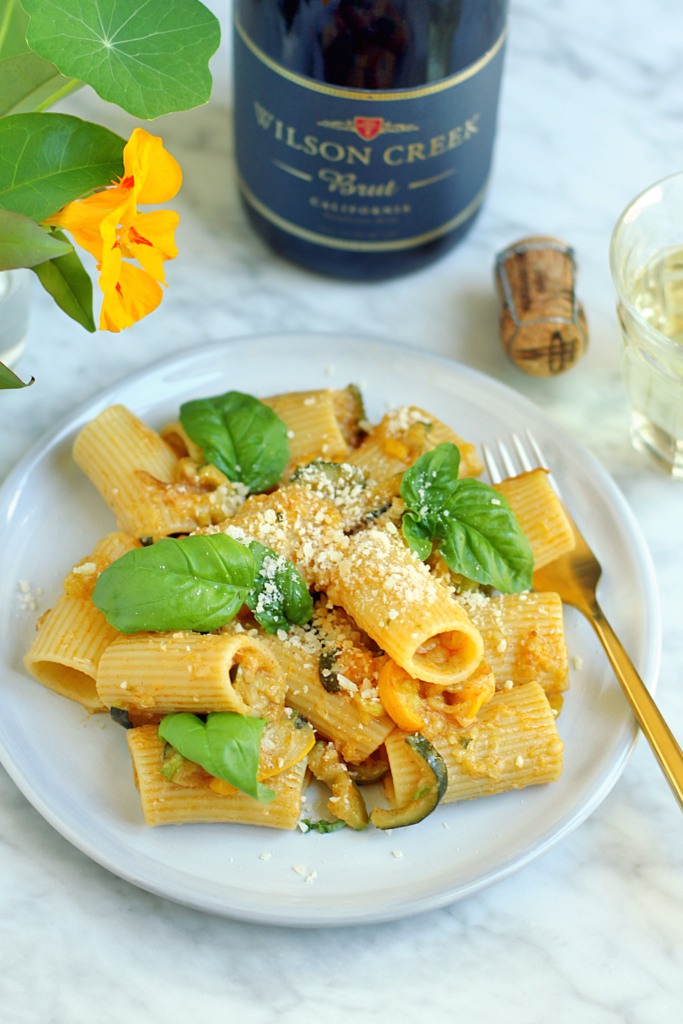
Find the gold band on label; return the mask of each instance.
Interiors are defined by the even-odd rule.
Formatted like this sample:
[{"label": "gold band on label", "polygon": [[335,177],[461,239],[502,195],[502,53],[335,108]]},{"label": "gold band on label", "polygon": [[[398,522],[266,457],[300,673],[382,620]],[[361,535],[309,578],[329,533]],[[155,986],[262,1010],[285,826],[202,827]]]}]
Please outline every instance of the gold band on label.
[{"label": "gold band on label", "polygon": [[385,252],[405,250],[425,243],[440,237],[459,226],[474,214],[483,201],[488,184],[488,180],[474,198],[461,212],[441,226],[419,235],[393,241],[378,242],[360,241],[336,238],[302,228],[277,214],[257,199],[240,176],[239,185],[245,199],[258,213],[285,232],[309,242],[329,248],[340,250],[362,252]]},{"label": "gold band on label", "polygon": [[327,84],[306,78],[289,70],[272,59],[250,39],[240,24],[235,13],[234,21],[235,27],[241,38],[257,59],[277,74],[303,88],[330,96],[360,101],[387,101],[406,100],[423,97],[444,91],[457,85],[475,75],[494,58],[503,45],[507,34],[507,25],[493,47],[472,65],[453,76],[423,87],[385,92],[338,88]]}]

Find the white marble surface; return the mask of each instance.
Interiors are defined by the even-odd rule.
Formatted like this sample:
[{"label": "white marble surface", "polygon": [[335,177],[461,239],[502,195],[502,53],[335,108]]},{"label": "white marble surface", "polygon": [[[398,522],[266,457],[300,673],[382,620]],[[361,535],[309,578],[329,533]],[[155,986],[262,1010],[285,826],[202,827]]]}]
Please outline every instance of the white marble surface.
[{"label": "white marble surface", "polygon": [[[229,46],[215,58],[216,88],[212,104],[191,114],[171,116],[154,125],[184,168],[178,260],[168,266],[170,286],[159,311],[125,334],[88,336],[35,289],[28,349],[19,370],[37,376],[34,388],[5,394],[0,405],[0,472],[4,474],[50,426],[86,397],[160,356],[208,340],[274,330],[341,330],[376,334],[437,351],[483,370],[527,395],[589,447],[614,476],[632,506],[653,555],[662,602],[664,639],[658,701],[676,734],[683,738],[683,550],[680,544],[683,488],[651,469],[630,447],[607,251],[611,226],[629,199],[652,181],[683,167],[683,8],[679,1],[514,0],[494,175],[483,213],[467,242],[440,263],[413,277],[373,286],[352,286],[308,275],[274,257],[251,232],[236,200],[229,125]],[[48,826],[0,769],[0,928],[2,1019],[10,1024],[146,1024],[159,1021],[328,1022],[472,1019],[482,1024],[533,1024],[550,1019],[557,1024],[667,1024],[679,1019],[683,999],[683,819],[645,743],[641,742],[614,790],[591,818],[542,860],[493,888],[445,910],[390,925],[315,932],[270,929],[209,917],[137,890],[88,860]],[[591,349],[580,365],[554,382],[533,381],[508,364],[498,347],[491,263],[495,252],[521,234],[557,233],[574,244],[580,264],[579,290],[591,328]],[[62,108],[106,123],[125,134],[132,122],[84,91]],[[229,0],[209,0],[228,34]]]}]

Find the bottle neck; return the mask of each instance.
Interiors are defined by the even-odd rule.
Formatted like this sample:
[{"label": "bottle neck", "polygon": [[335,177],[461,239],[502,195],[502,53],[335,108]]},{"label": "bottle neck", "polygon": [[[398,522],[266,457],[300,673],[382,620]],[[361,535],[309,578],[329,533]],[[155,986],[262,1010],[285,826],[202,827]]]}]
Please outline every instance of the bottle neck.
[{"label": "bottle neck", "polygon": [[497,43],[506,26],[508,0],[235,0],[235,15],[244,33],[270,57],[289,70],[317,81],[353,89],[374,90],[406,89],[445,79],[475,63]]}]

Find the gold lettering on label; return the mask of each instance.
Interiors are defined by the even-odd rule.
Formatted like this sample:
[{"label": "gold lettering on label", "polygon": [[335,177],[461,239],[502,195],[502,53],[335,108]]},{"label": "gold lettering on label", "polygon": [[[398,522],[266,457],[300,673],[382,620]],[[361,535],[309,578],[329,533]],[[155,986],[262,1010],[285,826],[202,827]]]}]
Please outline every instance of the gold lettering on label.
[{"label": "gold lettering on label", "polygon": [[345,147],[335,142],[326,141],[321,144],[319,148],[319,153],[323,158],[334,162],[338,162],[344,159],[345,153]]},{"label": "gold lettering on label", "polygon": [[385,150],[383,156],[384,162],[391,166],[396,166],[401,164],[405,161],[403,155],[397,155],[399,154],[403,154],[404,146],[400,145],[392,146]]},{"label": "gold lettering on label", "polygon": [[442,154],[446,151],[445,141],[447,136],[441,135],[430,139],[430,145],[429,156],[432,157]]},{"label": "gold lettering on label", "polygon": [[354,146],[350,145],[347,148],[347,163],[353,164],[355,158],[367,166],[369,166],[372,152],[370,147],[365,147],[362,153]]},{"label": "gold lettering on label", "polygon": [[[345,145],[331,140],[321,141],[314,135],[305,135],[302,143],[297,140],[297,128],[287,125],[257,101],[253,101],[257,125],[267,132],[272,131],[274,138],[289,147],[312,157],[318,156],[329,162],[353,164],[359,163],[369,167],[372,161],[372,146]],[[382,151],[382,161],[389,166],[397,166],[430,160],[458,147],[479,133],[479,111],[460,124],[450,129],[448,133],[435,136],[424,142],[392,145]],[[371,188],[383,186],[363,186]],[[420,185],[412,184],[413,188]]]},{"label": "gold lettering on label", "polygon": [[254,107],[256,116],[257,124],[265,130],[268,130],[274,118],[274,115],[268,111],[259,103],[255,100]]},{"label": "gold lettering on label", "polygon": [[448,135],[448,144],[446,148],[449,150],[456,148],[479,131],[478,122],[480,115],[476,112],[472,117],[466,120],[464,124],[451,129]]},{"label": "gold lettering on label", "polygon": [[357,176],[353,173],[344,173],[340,171],[329,169],[321,169],[318,173],[318,178],[327,183],[329,192],[337,192],[343,196],[357,195],[364,197],[388,197],[395,194],[399,190],[396,181],[392,179],[387,182],[379,184],[375,183],[371,184],[357,182]]},{"label": "gold lettering on label", "polygon": [[478,133],[478,124],[479,114],[477,113],[470,119],[465,121],[465,134],[464,139],[465,141],[470,138],[472,134]]},{"label": "gold lettering on label", "polygon": [[424,143],[410,143],[408,146],[407,162],[410,163],[416,160],[423,160],[427,159],[424,153]]},{"label": "gold lettering on label", "polygon": [[377,205],[372,206],[341,203],[332,200],[322,199],[312,195],[309,199],[309,203],[313,208],[327,212],[347,216],[381,216],[395,218],[402,213],[412,213],[412,208],[409,204],[385,205],[381,206]]},{"label": "gold lettering on label", "polygon": [[462,133],[462,126],[458,126],[450,130],[448,137],[448,144],[447,149],[452,149],[462,144],[463,140]]}]

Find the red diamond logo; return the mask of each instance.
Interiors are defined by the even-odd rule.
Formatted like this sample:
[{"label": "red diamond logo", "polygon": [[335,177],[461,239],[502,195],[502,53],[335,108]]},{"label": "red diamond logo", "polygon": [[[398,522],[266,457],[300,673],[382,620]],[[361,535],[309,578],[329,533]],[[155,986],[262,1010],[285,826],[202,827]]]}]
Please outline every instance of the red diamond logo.
[{"label": "red diamond logo", "polygon": [[365,141],[370,141],[376,137],[381,133],[384,120],[384,118],[354,117],[354,127],[357,134]]}]

